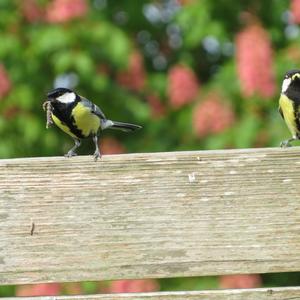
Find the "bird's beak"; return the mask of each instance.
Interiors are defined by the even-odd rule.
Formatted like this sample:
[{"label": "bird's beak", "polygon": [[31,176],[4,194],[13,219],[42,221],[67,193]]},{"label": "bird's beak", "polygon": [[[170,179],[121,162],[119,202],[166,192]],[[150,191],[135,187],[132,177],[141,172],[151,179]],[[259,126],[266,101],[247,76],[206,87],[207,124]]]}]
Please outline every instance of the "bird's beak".
[{"label": "bird's beak", "polygon": [[47,101],[53,102],[55,99],[54,95],[52,94],[54,93],[49,92],[47,95]]},{"label": "bird's beak", "polygon": [[56,99],[52,97],[47,97],[47,101],[52,102],[54,102]]},{"label": "bird's beak", "polygon": [[300,73],[297,73],[292,76],[292,80],[299,79],[300,79]]}]

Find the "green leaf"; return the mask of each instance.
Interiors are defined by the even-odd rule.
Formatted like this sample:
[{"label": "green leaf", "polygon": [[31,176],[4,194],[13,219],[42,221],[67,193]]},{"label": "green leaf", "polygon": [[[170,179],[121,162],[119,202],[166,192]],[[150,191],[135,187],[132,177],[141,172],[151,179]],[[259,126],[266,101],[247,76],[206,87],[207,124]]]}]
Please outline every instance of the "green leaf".
[{"label": "green leaf", "polygon": [[248,114],[239,122],[235,128],[234,133],[234,138],[233,136],[235,146],[238,148],[249,148],[253,146],[257,136],[257,133],[260,127],[260,120],[254,115]]},{"label": "green leaf", "polygon": [[34,53],[39,54],[46,54],[62,49],[64,49],[71,46],[71,39],[70,32],[63,29],[62,27],[53,25],[54,26],[50,26],[41,28],[33,30],[29,35],[31,43],[31,48]]}]

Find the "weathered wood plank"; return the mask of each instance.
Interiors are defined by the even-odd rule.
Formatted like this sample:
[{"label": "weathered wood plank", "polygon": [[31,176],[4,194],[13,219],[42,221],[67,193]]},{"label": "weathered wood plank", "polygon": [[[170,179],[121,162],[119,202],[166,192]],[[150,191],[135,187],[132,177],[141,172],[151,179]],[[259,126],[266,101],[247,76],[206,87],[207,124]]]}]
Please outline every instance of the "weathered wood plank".
[{"label": "weathered wood plank", "polygon": [[[272,288],[250,289],[224,290],[216,290],[181,292],[167,292],[145,293],[118,294],[114,294],[71,296],[38,297],[22,297],[22,300],[72,300],[70,299],[79,300],[121,300],[125,299],[152,300],[224,300],[300,300],[300,287],[288,287],[286,288]],[[18,300],[21,298],[6,298],[5,300]]]},{"label": "weathered wood plank", "polygon": [[[95,163],[91,157],[79,157],[68,159],[55,157],[26,159],[0,160],[0,283],[4,284],[132,278],[146,278],[268,272],[300,271],[300,148],[285,149],[265,149],[164,153],[107,156]],[[32,236],[32,223],[35,224]]]}]

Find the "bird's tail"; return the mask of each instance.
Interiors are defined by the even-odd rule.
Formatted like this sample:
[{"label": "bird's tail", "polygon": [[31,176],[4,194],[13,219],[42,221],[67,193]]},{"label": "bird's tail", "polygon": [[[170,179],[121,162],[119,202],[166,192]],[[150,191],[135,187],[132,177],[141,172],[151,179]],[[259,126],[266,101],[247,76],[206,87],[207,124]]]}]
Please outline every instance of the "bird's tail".
[{"label": "bird's tail", "polygon": [[116,121],[106,120],[104,124],[102,124],[102,129],[107,128],[109,128],[121,130],[127,132],[136,131],[134,130],[140,129],[143,127],[138,125],[128,123],[120,122]]}]

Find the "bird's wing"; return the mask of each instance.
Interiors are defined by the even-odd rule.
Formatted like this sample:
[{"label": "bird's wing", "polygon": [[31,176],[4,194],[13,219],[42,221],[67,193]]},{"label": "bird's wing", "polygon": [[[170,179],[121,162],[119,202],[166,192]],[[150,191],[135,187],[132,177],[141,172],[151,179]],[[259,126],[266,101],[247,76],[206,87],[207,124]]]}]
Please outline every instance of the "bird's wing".
[{"label": "bird's wing", "polygon": [[92,113],[96,115],[101,119],[106,120],[106,118],[104,114],[99,107],[90,101],[85,98],[81,97],[81,100],[84,106],[89,107]]}]

